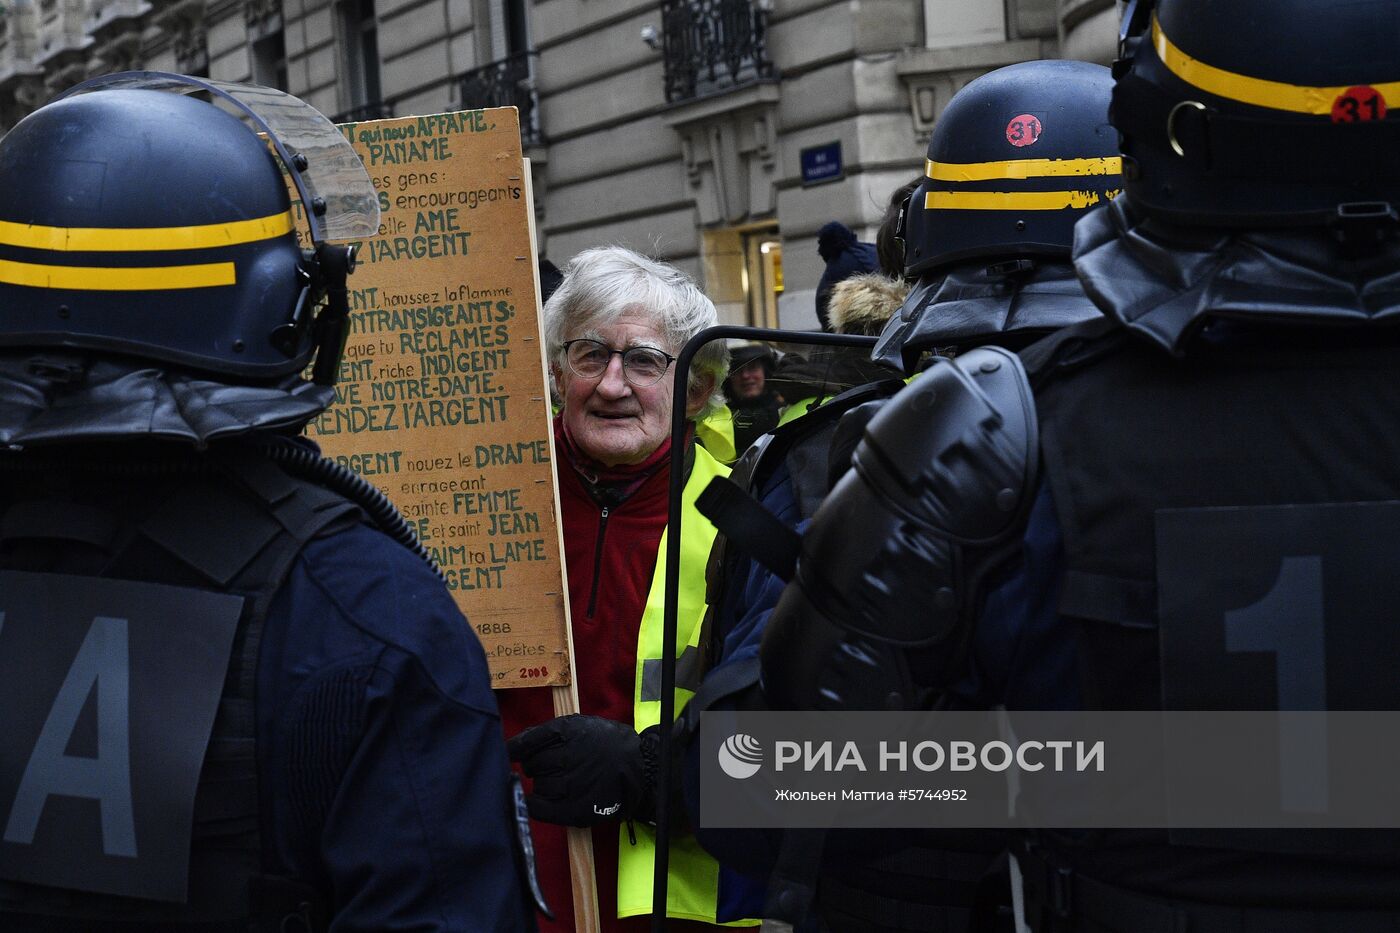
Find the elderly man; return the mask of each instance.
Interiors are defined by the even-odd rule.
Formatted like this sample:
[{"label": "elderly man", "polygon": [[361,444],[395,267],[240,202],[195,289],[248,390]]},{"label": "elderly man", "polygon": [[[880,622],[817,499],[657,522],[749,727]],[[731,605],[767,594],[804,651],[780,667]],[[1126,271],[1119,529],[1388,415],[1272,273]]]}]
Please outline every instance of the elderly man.
[{"label": "elderly man", "polygon": [[[694,508],[694,500],[712,478],[728,471],[687,434],[686,450],[672,455],[670,433],[673,404],[683,404],[692,421],[716,403],[716,388],[727,372],[726,349],[716,342],[696,356],[685,400],[673,400],[673,364],[686,340],[718,321],[714,306],[682,272],[621,247],[588,249],[573,259],[544,312],[552,373],[562,406],[554,426],[581,715],[554,718],[549,692],[531,688],[502,693],[501,705],[508,734],[535,723],[511,741],[511,752],[534,782],[530,794],[543,886],[560,916],[548,930],[573,931],[565,837],[558,825],[592,826],[603,930],[644,930],[649,923],[654,838],[650,828],[659,718],[664,587],[659,553],[666,530],[669,471],[673,462],[686,470],[679,611],[677,709],[689,698],[698,678],[698,646],[704,609],[704,566],[716,531]],[[718,868],[687,836],[671,842],[668,915],[685,921],[714,920]],[[671,930],[699,925],[672,921]]]}]

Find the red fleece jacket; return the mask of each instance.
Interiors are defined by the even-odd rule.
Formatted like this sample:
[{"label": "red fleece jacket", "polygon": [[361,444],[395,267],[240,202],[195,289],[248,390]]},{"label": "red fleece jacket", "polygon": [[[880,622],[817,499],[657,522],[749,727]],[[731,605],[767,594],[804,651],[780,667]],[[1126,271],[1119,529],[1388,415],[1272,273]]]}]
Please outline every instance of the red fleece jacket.
[{"label": "red fleece jacket", "polygon": [[[622,503],[605,509],[593,497],[580,474],[566,461],[567,449],[556,422],[556,439],[561,461],[557,466],[561,505],[580,712],[632,724],[637,634],[654,573],[661,538],[667,519],[669,468],[665,463]],[[541,933],[575,933],[565,830],[561,826],[531,821],[542,889],[557,918],[553,923],[540,916]],[[617,825],[609,822],[593,830],[601,928],[604,933],[644,933],[650,929],[649,916],[617,919]],[[506,737],[553,717],[552,694],[548,688],[522,688],[496,692]],[[669,919],[668,931],[717,930],[712,925]]]}]

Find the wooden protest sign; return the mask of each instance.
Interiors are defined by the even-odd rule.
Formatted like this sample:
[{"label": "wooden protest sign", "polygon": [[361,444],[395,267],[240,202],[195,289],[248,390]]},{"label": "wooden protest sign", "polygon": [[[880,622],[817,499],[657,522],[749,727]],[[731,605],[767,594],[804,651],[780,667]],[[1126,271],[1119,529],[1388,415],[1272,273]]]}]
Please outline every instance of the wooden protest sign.
[{"label": "wooden protest sign", "polygon": [[528,182],[524,174],[516,110],[504,108],[347,124],[342,127],[372,177],[381,209],[379,235],[363,242],[350,284],[350,330],[333,407],[308,425],[306,432],[326,453],[380,488],[409,520],[446,575],[449,588],[486,648],[495,687],[562,685],[570,680],[565,594],[554,482],[549,400],[543,366]]},{"label": "wooden protest sign", "polygon": [[[378,194],[381,216],[379,235],[360,244],[359,265],[350,281],[351,325],[333,407],[306,428],[325,453],[376,485],[404,514],[444,571],[449,588],[486,649],[495,688],[551,686],[556,715],[577,712],[559,510],[547,369],[544,358],[529,165],[522,159],[517,110],[505,108],[348,124],[341,127],[366,166]],[[599,929],[591,835],[571,828],[568,837],[576,928],[583,933]]]}]

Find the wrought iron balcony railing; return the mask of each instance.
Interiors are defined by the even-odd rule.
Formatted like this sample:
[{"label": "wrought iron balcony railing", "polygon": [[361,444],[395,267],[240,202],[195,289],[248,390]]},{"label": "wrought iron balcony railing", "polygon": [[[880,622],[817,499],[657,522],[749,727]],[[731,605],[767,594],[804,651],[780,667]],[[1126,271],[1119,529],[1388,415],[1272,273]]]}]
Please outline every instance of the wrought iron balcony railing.
[{"label": "wrought iron balcony railing", "polygon": [[526,146],[543,144],[543,136],[539,123],[538,98],[533,79],[535,52],[528,51],[514,54],[485,66],[463,73],[459,79],[461,103],[463,108],[472,109],[491,107],[513,106],[518,107],[522,140]]},{"label": "wrought iron balcony railing", "polygon": [[331,121],[338,124],[345,123],[353,123],[390,118],[394,116],[392,103],[383,101],[373,101],[345,111],[334,116]]},{"label": "wrought iron balcony railing", "polygon": [[764,3],[747,0],[661,0],[666,98],[672,103],[774,77],[773,67],[767,56],[766,39],[768,13]]}]

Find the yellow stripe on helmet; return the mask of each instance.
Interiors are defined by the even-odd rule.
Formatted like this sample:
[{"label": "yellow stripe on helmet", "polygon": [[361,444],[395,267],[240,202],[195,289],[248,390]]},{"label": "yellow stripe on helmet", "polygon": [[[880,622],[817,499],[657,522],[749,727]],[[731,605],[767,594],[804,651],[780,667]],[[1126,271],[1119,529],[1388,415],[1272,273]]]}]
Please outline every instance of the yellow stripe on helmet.
[{"label": "yellow stripe on helmet", "polygon": [[263,217],[226,223],[179,227],[151,228],[91,228],[40,226],[0,220],[0,245],[56,251],[122,252],[184,250],[220,247],[259,241],[284,235],[295,229],[290,211]]},{"label": "yellow stripe on helmet", "polygon": [[1049,177],[1121,175],[1122,171],[1121,156],[1068,159],[1031,159],[969,163],[946,163],[927,160],[926,175],[933,180],[959,182]]},{"label": "yellow stripe on helmet", "polygon": [[162,291],[235,285],[236,281],[235,266],[233,262],[157,267],[82,267],[37,264],[0,260],[0,283],[40,288],[49,288],[82,291]]},{"label": "yellow stripe on helmet", "polygon": [[[1158,56],[1168,70],[1185,82],[1218,97],[1256,106],[1313,115],[1330,115],[1338,98],[1357,85],[1326,87],[1310,87],[1256,78],[1227,71],[1207,64],[1185,53],[1171,42],[1154,15],[1152,27],[1152,42]],[[1400,101],[1400,81],[1369,85],[1388,101]]]},{"label": "yellow stripe on helmet", "polygon": [[[925,208],[931,210],[948,210],[1045,211],[1069,209],[1083,209],[1100,203],[1100,193],[1093,191],[1003,192],[973,192],[967,191],[951,192],[935,191],[926,193]],[[1120,191],[1114,190],[1106,193],[1109,199],[1115,198]]]}]

